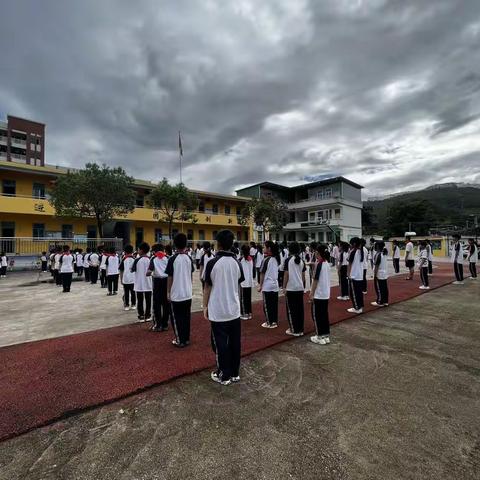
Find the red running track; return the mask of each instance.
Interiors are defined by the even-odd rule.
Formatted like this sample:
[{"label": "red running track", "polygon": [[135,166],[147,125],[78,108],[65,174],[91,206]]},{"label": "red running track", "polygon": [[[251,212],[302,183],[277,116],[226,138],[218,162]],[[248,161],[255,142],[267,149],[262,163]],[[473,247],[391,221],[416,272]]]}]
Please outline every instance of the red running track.
[{"label": "red running track", "polygon": [[[171,345],[172,332],[154,333],[148,330],[149,324],[133,324],[51,339],[32,342],[0,348],[0,440],[12,437],[84,409],[116,400],[169,380],[214,366],[215,359],[210,346],[210,324],[199,312],[192,315],[192,344],[186,349],[177,349]],[[253,305],[254,319],[242,322],[242,355],[247,355],[291,339],[284,334],[287,327],[284,303],[281,296],[279,314],[279,328],[271,330],[261,328],[263,314],[261,302]],[[408,281],[401,275],[389,279],[391,303],[396,303],[416,296],[426,292],[418,289],[419,279]],[[332,325],[355,316],[345,310],[352,304],[336,300],[339,287],[333,287],[330,305],[330,317]],[[431,288],[437,288],[451,282],[453,273],[449,264],[437,266],[431,279]],[[371,280],[365,300],[365,313],[375,310],[369,303],[375,299]],[[310,334],[314,330],[308,309],[306,313],[305,332]]]}]

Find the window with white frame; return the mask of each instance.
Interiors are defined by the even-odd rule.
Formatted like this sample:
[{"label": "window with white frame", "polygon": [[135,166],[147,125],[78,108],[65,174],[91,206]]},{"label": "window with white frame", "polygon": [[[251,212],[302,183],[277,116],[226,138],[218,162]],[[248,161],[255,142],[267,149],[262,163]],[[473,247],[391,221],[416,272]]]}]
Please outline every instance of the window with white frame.
[{"label": "window with white frame", "polygon": [[330,188],[326,188],[325,191],[325,199],[333,198],[332,197],[332,189]]}]

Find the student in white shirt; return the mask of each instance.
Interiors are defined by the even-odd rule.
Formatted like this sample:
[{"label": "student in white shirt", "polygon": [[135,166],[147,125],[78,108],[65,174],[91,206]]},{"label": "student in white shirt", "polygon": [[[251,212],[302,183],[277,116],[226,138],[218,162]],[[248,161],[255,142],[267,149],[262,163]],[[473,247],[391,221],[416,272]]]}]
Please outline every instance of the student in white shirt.
[{"label": "student in white shirt", "polygon": [[59,259],[60,273],[63,288],[63,292],[66,293],[70,292],[71,288],[72,278],[74,270],[74,260],[73,256],[70,252],[70,249],[68,245],[63,246],[63,254],[61,254]]},{"label": "student in white shirt", "polygon": [[175,339],[172,342],[173,345],[180,348],[186,347],[190,342],[191,307],[193,294],[192,287],[192,277],[194,270],[194,266],[191,259],[186,252],[187,238],[185,234],[179,232],[174,239],[174,245],[176,249],[176,253],[169,259],[165,272],[168,276],[167,291],[167,297],[171,304],[171,309],[172,323],[175,335]]},{"label": "student in white shirt", "polygon": [[420,279],[421,277],[422,285],[418,288],[423,289],[429,289],[428,262],[428,255],[427,244],[425,240],[419,241],[418,261],[417,261],[420,274]]},{"label": "student in white shirt", "polygon": [[280,289],[281,288],[283,288],[284,282],[283,284],[284,272],[284,263],[289,254],[286,245],[282,242],[279,247],[279,254],[280,258],[278,270],[279,270],[278,277],[278,281]]},{"label": "student in white shirt", "polygon": [[264,328],[278,328],[278,310],[279,274],[280,256],[277,244],[271,241],[265,241],[264,258],[261,269],[259,284],[257,290],[263,294],[263,304],[266,320],[261,326]]},{"label": "student in white shirt", "polygon": [[452,284],[463,284],[464,277],[463,270],[463,249],[462,245],[460,241],[460,235],[454,233],[453,237],[454,243],[452,247],[451,254],[451,260],[453,264],[454,268],[454,272],[456,280]]},{"label": "student in white shirt", "polygon": [[99,268],[100,274],[100,278],[101,288],[107,288],[106,273],[106,261],[108,257],[106,249],[106,247],[101,247],[99,248],[100,252],[100,264]]},{"label": "student in white shirt", "polygon": [[[210,321],[212,336],[212,348],[216,355],[217,369],[211,373],[212,380],[223,385],[228,385],[233,382],[240,381],[239,373],[241,354],[241,331],[239,286],[244,280],[242,268],[236,258],[236,254],[231,250],[234,238],[233,232],[226,230],[222,230],[217,235],[218,251],[214,260],[207,264],[205,278],[205,286],[203,299],[205,319]],[[246,253],[248,256],[248,245]]]},{"label": "student in white shirt", "polygon": [[83,253],[82,258],[82,262],[85,275],[85,282],[90,282],[90,271],[89,267],[90,267],[89,263],[87,259],[88,255],[91,253],[91,249],[88,247],[87,246],[86,253]]},{"label": "student in white shirt", "polygon": [[165,252],[165,247],[161,244],[156,244],[152,246],[153,255],[150,260],[150,264],[147,274],[153,276],[153,303],[154,321],[152,327],[152,331],[162,332],[168,330],[168,325],[170,308],[167,297],[167,290],[168,276],[165,271],[168,263],[168,257]]},{"label": "student in white shirt", "polygon": [[252,241],[251,243],[250,241],[250,248],[249,253],[252,260],[253,266],[253,278],[255,281],[257,271],[256,268],[255,263],[256,265],[257,248],[256,243]]},{"label": "student in white shirt", "polygon": [[304,262],[300,256],[300,245],[296,242],[289,243],[289,251],[290,255],[284,260],[284,290],[286,301],[286,310],[289,327],[285,333],[294,336],[302,336],[304,329],[304,301],[305,273],[306,267]]},{"label": "student in white shirt", "polygon": [[62,254],[62,250],[61,247],[56,247],[54,259],[54,274],[55,282],[57,286],[62,286],[62,280],[60,270],[60,258]]},{"label": "student in white shirt", "polygon": [[326,345],[330,343],[330,330],[328,306],[330,295],[330,271],[329,267],[330,255],[325,245],[317,245],[316,250],[317,263],[311,289],[309,296],[312,304],[312,318],[314,322],[316,334],[309,339],[314,343],[322,345]]},{"label": "student in white shirt", "polygon": [[108,256],[105,263],[106,267],[106,277],[108,290],[107,295],[117,295],[118,290],[119,270],[119,266],[120,262],[115,250],[115,247],[110,247]]},{"label": "student in white shirt", "polygon": [[383,241],[376,241],[374,247],[374,255],[373,259],[374,267],[374,284],[377,300],[371,303],[371,305],[378,307],[388,306],[389,298],[388,281],[387,283],[388,275],[388,252]]},{"label": "student in white shirt", "polygon": [[363,269],[363,278],[362,291],[364,295],[368,293],[367,290],[368,283],[367,281],[368,259],[368,250],[366,246],[366,240],[362,237],[361,242],[364,256]]},{"label": "student in white shirt", "polygon": [[244,276],[244,280],[240,285],[240,292],[241,320],[252,319],[252,289],[254,285],[254,280],[253,273],[254,269],[253,264],[253,260],[250,254],[251,250],[248,245],[242,245],[241,250],[242,255],[240,261]]},{"label": "student in white shirt", "polygon": [[257,252],[256,257],[254,261],[255,262],[256,276],[257,282],[261,281],[260,280],[260,272],[263,261],[264,260],[263,247],[259,244],[257,247]]},{"label": "student in white shirt", "polygon": [[136,297],[134,289],[134,285],[135,275],[131,270],[134,262],[133,253],[133,245],[126,245],[124,249],[124,255],[120,264],[119,269],[121,273],[121,282],[123,286],[124,294],[123,296],[124,308],[125,311],[132,310],[136,310]]},{"label": "student in white shirt", "polygon": [[54,271],[55,261],[55,250],[53,249],[51,250],[50,250],[48,259],[49,261],[49,267],[50,273],[52,277],[54,280],[55,282],[55,275]]},{"label": "student in white shirt", "polygon": [[393,239],[392,244],[392,262],[394,269],[394,271],[397,275],[400,271],[400,248],[398,245],[398,241]]},{"label": "student in white shirt", "polygon": [[363,313],[364,302],[363,295],[363,268],[365,259],[365,255],[360,238],[355,237],[350,240],[351,249],[348,261],[349,262],[347,274],[349,279],[349,286],[350,296],[352,303],[352,308],[347,309],[349,313],[354,313],[358,314]]},{"label": "student in white shirt", "polygon": [[427,239],[426,242],[427,247],[428,265],[428,274],[431,275],[432,275],[433,271],[433,247],[431,241]]},{"label": "student in white shirt", "polygon": [[340,294],[337,298],[338,300],[347,301],[350,299],[349,293],[348,276],[348,260],[349,244],[345,242],[340,242],[339,249],[337,266],[339,279]]},{"label": "student in white shirt", "polygon": [[75,260],[77,276],[82,276],[84,268],[83,261],[82,249],[77,249],[77,253],[76,253],[74,258]]},{"label": "student in white shirt", "polygon": [[205,241],[203,245],[202,250],[202,255],[200,261],[200,267],[199,274],[202,285],[202,289],[203,289],[205,282],[205,273],[206,267],[209,262],[210,261],[214,259],[215,257],[211,249],[211,245],[209,241]]},{"label": "student in white shirt", "polygon": [[96,284],[98,280],[100,257],[99,253],[98,253],[94,251],[94,252],[89,253],[86,258],[89,265],[89,272],[90,280],[91,284]]},{"label": "student in white shirt", "polygon": [[203,253],[201,247],[202,246],[198,243],[197,243],[195,248],[194,253],[195,262],[197,270],[201,269],[200,268],[200,261]]},{"label": "student in white shirt", "polygon": [[415,260],[414,259],[414,247],[410,236],[406,236],[405,257],[405,265],[408,270],[409,268],[409,276],[405,278],[407,279],[405,280],[412,280],[414,275]]},{"label": "student in white shirt", "polygon": [[478,248],[473,238],[468,238],[468,255],[467,259],[469,263],[469,270],[471,275],[470,280],[477,280],[477,272],[476,265],[478,261]]},{"label": "student in white shirt", "polygon": [[137,299],[137,310],[139,322],[146,322],[151,320],[152,288],[152,281],[151,276],[147,276],[147,272],[150,264],[150,259],[148,256],[150,249],[149,243],[143,242],[138,247],[138,255],[135,259],[131,268],[131,271],[135,274],[134,279],[134,289]]},{"label": "student in white shirt", "polygon": [[0,257],[0,277],[6,278],[6,275],[8,263],[8,259],[5,253],[6,252],[1,252]]},{"label": "student in white shirt", "polygon": [[47,268],[48,262],[47,252],[43,251],[41,257],[40,256],[41,264],[41,269],[42,273],[47,272]]}]

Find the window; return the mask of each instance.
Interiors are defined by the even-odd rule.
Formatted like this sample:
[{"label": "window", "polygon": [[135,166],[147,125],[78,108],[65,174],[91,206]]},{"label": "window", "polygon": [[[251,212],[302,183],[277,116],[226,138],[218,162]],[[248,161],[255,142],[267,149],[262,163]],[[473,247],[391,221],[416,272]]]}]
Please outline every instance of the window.
[{"label": "window", "polygon": [[137,248],[144,240],[144,231],[143,227],[137,227],[135,231],[135,243]]},{"label": "window", "polygon": [[315,222],[315,218],[316,212],[309,212],[309,222]]},{"label": "window", "polygon": [[154,235],[155,237],[155,242],[157,243],[161,242],[163,238],[162,229],[156,227]]},{"label": "window", "polygon": [[217,232],[216,230],[212,232],[212,239],[215,240],[216,240],[217,235],[218,231]]},{"label": "window", "polygon": [[94,225],[88,225],[87,228],[87,238],[91,239],[95,239],[97,236],[96,232],[97,230],[96,226]]},{"label": "window", "polygon": [[31,151],[35,151],[36,145],[34,143],[30,143],[30,149]]},{"label": "window", "polygon": [[14,180],[8,180],[4,179],[2,183],[2,192],[4,195],[15,196],[16,194],[16,181]]},{"label": "window", "polygon": [[241,207],[237,206],[236,209],[236,214],[237,216],[241,216],[242,212],[242,211]]},{"label": "window", "polygon": [[231,209],[230,205],[225,205],[224,207],[225,213],[226,215],[230,215],[231,211]]},{"label": "window", "polygon": [[326,188],[325,191],[325,198],[328,199],[332,197],[332,189],[330,188]]},{"label": "window", "polygon": [[144,207],[144,196],[142,195],[137,195],[136,200],[136,207]]},{"label": "window", "polygon": [[199,230],[199,240],[205,240],[205,231],[203,230]]},{"label": "window", "polygon": [[244,232],[244,241],[248,241],[248,232],[246,229]]},{"label": "window", "polygon": [[324,198],[324,191],[325,190],[321,189],[317,191],[316,198],[320,200],[323,200]]},{"label": "window", "polygon": [[173,236],[172,240],[179,232],[178,229],[173,229],[172,232],[172,238]]},{"label": "window", "polygon": [[33,197],[36,198],[45,198],[45,184],[37,183],[33,183],[32,194]]},{"label": "window", "polygon": [[214,214],[218,214],[218,204],[212,204],[212,213]]},{"label": "window", "polygon": [[187,240],[193,240],[194,232],[192,229],[188,229],[187,232]]},{"label": "window", "polygon": [[236,239],[237,241],[241,241],[241,231],[237,231],[236,234]]},{"label": "window", "polygon": [[327,242],[332,242],[333,240],[333,233],[330,231],[328,231],[326,232]]},{"label": "window", "polygon": [[45,224],[41,223],[34,223],[32,227],[32,237],[35,238],[41,238],[45,237]]},{"label": "window", "polygon": [[204,201],[200,201],[198,206],[199,212],[205,212],[205,203]]},{"label": "window", "polygon": [[69,224],[63,224],[62,227],[62,238],[64,238],[68,239],[73,238],[73,225]]},{"label": "window", "polygon": [[318,221],[322,221],[324,218],[324,211],[318,211],[317,214],[317,219]]},{"label": "window", "polygon": [[340,219],[341,217],[341,209],[335,209],[334,213],[335,217],[335,219]]}]

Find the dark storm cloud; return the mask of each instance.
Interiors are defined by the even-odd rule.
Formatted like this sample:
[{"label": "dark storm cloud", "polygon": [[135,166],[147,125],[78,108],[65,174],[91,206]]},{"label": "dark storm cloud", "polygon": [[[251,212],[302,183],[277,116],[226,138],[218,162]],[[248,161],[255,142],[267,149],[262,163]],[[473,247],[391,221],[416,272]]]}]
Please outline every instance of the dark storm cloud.
[{"label": "dark storm cloud", "polygon": [[264,180],[298,185],[307,176],[342,174],[366,186],[366,193],[377,194],[421,187],[441,181],[480,181],[480,145],[480,3],[476,0],[399,1],[375,0],[278,0],[225,2],[218,0],[139,1],[65,2],[49,0],[39,1],[4,2],[0,19],[0,39],[3,46],[0,76],[0,112],[33,118],[47,123],[47,162],[77,166],[92,160],[125,167],[132,174],[155,181],[165,175],[176,181],[178,170],[177,134],[182,129],[185,157],[184,179],[191,187],[229,192],[238,187]]}]

